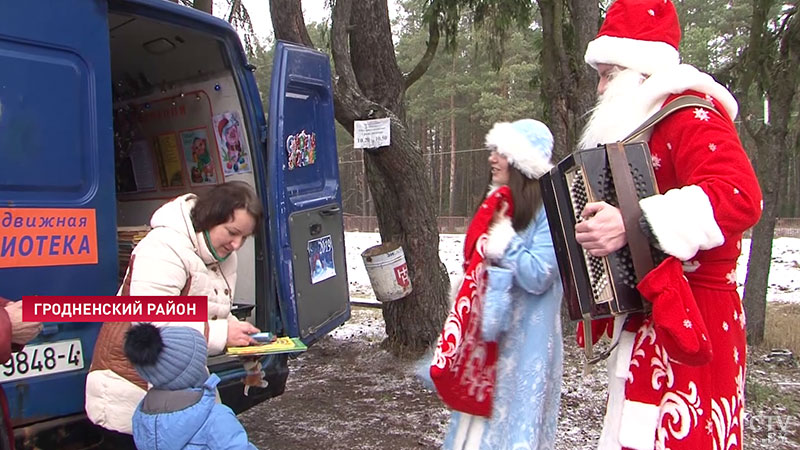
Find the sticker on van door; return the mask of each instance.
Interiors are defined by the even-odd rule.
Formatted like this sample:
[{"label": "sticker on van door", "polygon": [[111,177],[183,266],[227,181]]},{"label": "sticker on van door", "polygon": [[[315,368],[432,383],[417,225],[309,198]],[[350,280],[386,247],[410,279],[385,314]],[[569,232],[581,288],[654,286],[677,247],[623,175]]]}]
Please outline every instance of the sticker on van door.
[{"label": "sticker on van door", "polygon": [[286,148],[288,155],[288,166],[289,170],[314,164],[316,161],[316,134],[312,132],[309,134],[303,129],[301,132],[294,135],[290,135],[287,139]]},{"label": "sticker on van door", "polygon": [[54,266],[63,265],[98,264],[96,217],[94,209],[17,208],[0,208],[0,268]]},{"label": "sticker on van door", "polygon": [[331,234],[323,237],[309,241],[307,246],[308,252],[311,277],[312,284],[316,284],[320,282],[335,276],[336,273],[333,256],[333,247]]}]

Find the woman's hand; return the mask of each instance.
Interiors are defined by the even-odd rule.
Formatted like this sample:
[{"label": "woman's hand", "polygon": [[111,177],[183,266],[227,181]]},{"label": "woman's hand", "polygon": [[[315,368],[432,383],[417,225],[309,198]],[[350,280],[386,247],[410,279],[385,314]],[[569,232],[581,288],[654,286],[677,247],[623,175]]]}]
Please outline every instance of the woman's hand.
[{"label": "woman's hand", "polygon": [[235,321],[231,320],[228,322],[227,347],[234,347],[257,344],[258,342],[250,336],[261,331],[248,322],[237,320]]},{"label": "woman's hand", "polygon": [[23,345],[34,339],[42,330],[43,324],[39,322],[25,322],[22,318],[22,301],[9,302],[5,307],[7,313],[11,324],[11,341],[15,344]]},{"label": "woman's hand", "polygon": [[593,256],[602,257],[620,249],[626,244],[625,228],[621,213],[617,208],[605,202],[594,202],[587,204],[581,214],[585,220],[577,224],[575,228],[575,237],[577,242]]},{"label": "woman's hand", "polygon": [[507,214],[509,207],[508,203],[504,200],[501,200],[500,208],[495,210],[491,224],[495,224],[505,219],[508,219]]}]

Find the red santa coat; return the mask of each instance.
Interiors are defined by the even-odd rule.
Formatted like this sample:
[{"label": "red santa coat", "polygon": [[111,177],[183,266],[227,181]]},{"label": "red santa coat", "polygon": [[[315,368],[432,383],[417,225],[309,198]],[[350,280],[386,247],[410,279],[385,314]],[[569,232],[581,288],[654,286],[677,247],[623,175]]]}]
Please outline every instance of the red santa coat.
[{"label": "red santa coat", "polygon": [[[671,100],[678,94],[691,94],[712,100],[720,114],[704,108],[687,108],[674,113],[655,127],[649,140],[653,166],[661,194],[643,200],[639,203],[662,249],[673,256],[647,276],[638,287],[644,296],[653,303],[653,317],[632,316],[624,325],[616,354],[609,359],[609,402],[599,449],[741,449],[742,445],[746,348],[744,311],[736,287],[736,263],[741,251],[742,233],[759,221],[762,205],[761,192],[754,172],[731,120],[736,113],[735,101],[719,84],[703,91],[678,89],[691,86],[708,87],[707,79],[694,83],[700,77],[686,68],[691,77],[677,77],[661,84],[662,92],[651,89],[652,98]],[[705,93],[710,91],[719,94],[723,101]],[[623,326],[619,319],[616,332]]]}]

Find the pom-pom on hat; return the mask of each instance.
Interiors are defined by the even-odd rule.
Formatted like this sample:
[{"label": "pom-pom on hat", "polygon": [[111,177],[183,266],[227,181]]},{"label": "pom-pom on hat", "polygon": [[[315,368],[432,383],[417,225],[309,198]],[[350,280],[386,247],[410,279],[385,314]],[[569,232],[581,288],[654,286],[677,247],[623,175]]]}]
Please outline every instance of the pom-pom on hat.
[{"label": "pom-pom on hat", "polygon": [[553,167],[551,160],[553,144],[553,137],[548,127],[541,122],[533,119],[524,119],[513,122],[497,122],[486,135],[485,142],[488,148],[497,152],[507,158],[510,165],[518,169],[527,177],[533,179],[538,179]]},{"label": "pom-pom on hat", "polygon": [[609,9],[596,38],[588,44],[584,60],[594,68],[599,64],[609,64],[635,70],[648,76],[662,69],[676,66],[681,62],[678,49],[681,37],[681,30],[676,10],[671,0],[615,0]]},{"label": "pom-pom on hat", "polygon": [[126,334],[124,345],[125,354],[141,377],[158,389],[173,390],[202,387],[208,378],[207,365],[207,345],[204,337],[198,330],[185,326],[169,326],[158,328],[148,323],[141,323],[130,328]]}]

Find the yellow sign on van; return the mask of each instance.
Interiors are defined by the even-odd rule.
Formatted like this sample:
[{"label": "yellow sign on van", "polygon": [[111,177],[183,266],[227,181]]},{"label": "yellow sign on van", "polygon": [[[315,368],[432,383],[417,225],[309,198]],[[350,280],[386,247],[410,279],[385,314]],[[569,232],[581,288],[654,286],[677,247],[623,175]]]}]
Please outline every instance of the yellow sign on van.
[{"label": "yellow sign on van", "polygon": [[93,264],[98,263],[96,217],[94,209],[19,208],[18,208],[0,208],[0,268]]}]

